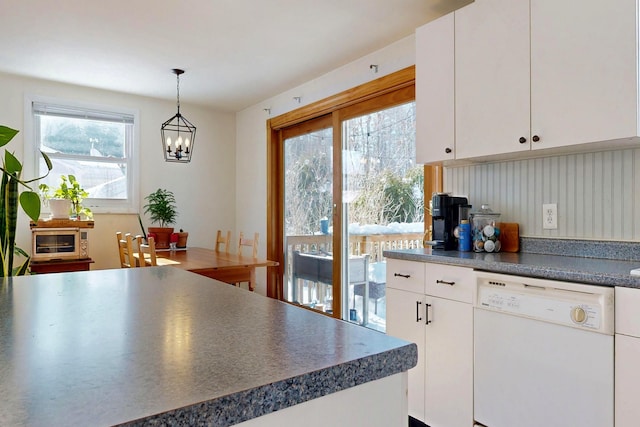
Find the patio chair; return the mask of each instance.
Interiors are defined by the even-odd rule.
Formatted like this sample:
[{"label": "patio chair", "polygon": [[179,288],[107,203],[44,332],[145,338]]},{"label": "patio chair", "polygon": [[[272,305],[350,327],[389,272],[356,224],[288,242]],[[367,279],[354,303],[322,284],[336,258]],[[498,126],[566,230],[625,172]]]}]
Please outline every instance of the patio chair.
[{"label": "patio chair", "polygon": [[368,298],[374,300],[374,312],[377,316],[378,302],[379,300],[385,297],[386,293],[386,261],[369,263],[368,280],[368,284],[354,284],[354,295],[353,308],[355,308],[355,295],[364,298],[365,292],[365,286],[369,285],[369,293]]}]

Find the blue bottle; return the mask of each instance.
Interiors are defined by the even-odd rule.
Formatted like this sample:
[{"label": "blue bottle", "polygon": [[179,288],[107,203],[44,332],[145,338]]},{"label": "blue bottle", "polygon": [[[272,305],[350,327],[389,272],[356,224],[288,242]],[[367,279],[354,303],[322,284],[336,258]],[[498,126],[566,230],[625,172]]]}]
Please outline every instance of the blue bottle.
[{"label": "blue bottle", "polygon": [[468,220],[462,220],[459,226],[458,246],[458,250],[465,252],[471,251],[472,246],[471,237],[471,227]]}]

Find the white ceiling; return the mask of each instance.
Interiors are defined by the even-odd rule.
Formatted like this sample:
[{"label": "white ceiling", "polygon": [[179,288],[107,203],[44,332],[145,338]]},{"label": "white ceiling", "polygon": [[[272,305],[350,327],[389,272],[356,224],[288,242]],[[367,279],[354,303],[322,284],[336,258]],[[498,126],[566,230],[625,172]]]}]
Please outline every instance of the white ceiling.
[{"label": "white ceiling", "polygon": [[0,71],[21,75],[134,94],[176,100],[176,78],[170,69],[181,68],[186,71],[180,78],[180,98],[182,102],[194,103],[225,111],[235,112],[303,83],[412,34],[415,28],[473,0],[128,0],[0,0]]}]

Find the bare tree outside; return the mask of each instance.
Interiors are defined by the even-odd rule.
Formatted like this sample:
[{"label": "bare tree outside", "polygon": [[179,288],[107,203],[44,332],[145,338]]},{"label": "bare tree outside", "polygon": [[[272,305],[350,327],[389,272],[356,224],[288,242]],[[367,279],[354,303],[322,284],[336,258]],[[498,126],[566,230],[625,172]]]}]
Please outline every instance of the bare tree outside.
[{"label": "bare tree outside", "polygon": [[330,128],[288,139],[285,146],[285,235],[307,235],[319,231],[321,218],[331,216],[333,176],[332,159],[332,129]]},{"label": "bare tree outside", "polygon": [[360,166],[353,164],[345,170],[348,192],[351,197],[349,208],[349,223],[388,225],[394,222],[423,222],[424,215],[423,186],[423,167],[415,164],[415,103],[412,102],[348,120],[344,126],[344,135],[349,152],[358,154]]},{"label": "bare tree outside", "polygon": [[[424,222],[423,167],[415,164],[415,102],[398,106],[351,119],[345,122],[343,128],[344,149],[342,153],[344,186],[343,199],[349,206],[349,223],[388,225],[393,222]],[[331,218],[332,194],[332,129],[325,129],[286,140],[285,150],[285,231],[286,235],[305,235],[320,231],[320,220],[325,217]]]}]

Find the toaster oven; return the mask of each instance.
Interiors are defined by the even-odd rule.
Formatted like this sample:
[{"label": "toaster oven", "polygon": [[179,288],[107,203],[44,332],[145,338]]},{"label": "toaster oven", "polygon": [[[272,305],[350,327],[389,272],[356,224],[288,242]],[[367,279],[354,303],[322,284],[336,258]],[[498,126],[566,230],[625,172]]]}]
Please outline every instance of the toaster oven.
[{"label": "toaster oven", "polygon": [[88,229],[75,227],[67,228],[32,228],[32,260],[36,261],[51,260],[55,260],[82,259],[89,258],[88,233]]}]

